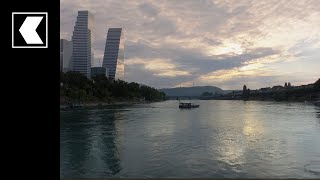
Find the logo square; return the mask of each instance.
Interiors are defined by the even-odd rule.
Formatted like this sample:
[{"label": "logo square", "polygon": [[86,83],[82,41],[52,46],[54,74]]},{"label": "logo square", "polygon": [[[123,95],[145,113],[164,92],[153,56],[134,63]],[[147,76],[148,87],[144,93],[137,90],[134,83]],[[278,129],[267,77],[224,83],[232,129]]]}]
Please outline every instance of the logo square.
[{"label": "logo square", "polygon": [[48,46],[48,13],[46,12],[12,12],[12,48],[47,48]]}]

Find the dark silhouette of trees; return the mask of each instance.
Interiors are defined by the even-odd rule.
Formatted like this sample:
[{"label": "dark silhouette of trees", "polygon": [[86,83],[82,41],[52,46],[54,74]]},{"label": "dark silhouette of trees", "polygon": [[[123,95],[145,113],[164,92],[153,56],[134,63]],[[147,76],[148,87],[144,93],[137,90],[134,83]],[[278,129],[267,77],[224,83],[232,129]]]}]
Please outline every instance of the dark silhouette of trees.
[{"label": "dark silhouette of trees", "polygon": [[92,81],[85,76],[80,73],[76,72],[69,72],[65,73],[61,72],[60,75],[60,81],[64,84],[60,88],[60,95],[67,97],[71,101],[81,102],[93,100],[94,101],[98,100],[99,101],[122,100],[133,100],[141,98],[144,98],[145,100],[152,101],[164,100],[166,97],[165,93],[157,91],[159,90],[146,86],[141,86],[134,82],[129,83],[121,80],[110,80],[106,77],[102,75],[92,77]]},{"label": "dark silhouette of trees", "polygon": [[319,89],[320,91],[320,77],[314,84],[314,88],[317,89]]}]

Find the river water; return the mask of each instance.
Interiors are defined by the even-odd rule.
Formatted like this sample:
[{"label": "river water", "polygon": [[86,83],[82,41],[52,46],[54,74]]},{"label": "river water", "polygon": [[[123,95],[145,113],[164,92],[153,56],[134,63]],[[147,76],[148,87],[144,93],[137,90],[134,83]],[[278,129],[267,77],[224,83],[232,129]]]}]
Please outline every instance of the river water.
[{"label": "river water", "polygon": [[70,111],[60,111],[60,178],[98,178],[119,177],[142,178],[320,178],[320,108],[310,104],[304,103],[271,102],[255,101],[224,101],[220,100],[196,101],[191,101],[200,104],[199,108],[182,110],[178,108],[178,101],[171,101],[114,107],[113,109],[102,109]]}]

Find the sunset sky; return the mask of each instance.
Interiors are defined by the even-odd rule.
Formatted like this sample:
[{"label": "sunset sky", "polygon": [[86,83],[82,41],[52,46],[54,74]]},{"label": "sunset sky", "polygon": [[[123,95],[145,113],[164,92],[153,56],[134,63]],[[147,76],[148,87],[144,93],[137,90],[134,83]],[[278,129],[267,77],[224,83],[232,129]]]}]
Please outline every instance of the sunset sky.
[{"label": "sunset sky", "polygon": [[72,33],[78,10],[88,10],[95,16],[94,45],[95,65],[99,66],[99,58],[102,64],[105,43],[108,28],[119,27],[124,28],[125,44],[125,81],[132,81],[158,88],[189,86],[211,85],[226,89],[241,89],[244,84],[251,89],[284,84],[289,81],[293,85],[313,83],[320,77],[320,0],[258,0],[254,1],[244,0],[61,0],[60,11],[60,38],[71,40]]}]

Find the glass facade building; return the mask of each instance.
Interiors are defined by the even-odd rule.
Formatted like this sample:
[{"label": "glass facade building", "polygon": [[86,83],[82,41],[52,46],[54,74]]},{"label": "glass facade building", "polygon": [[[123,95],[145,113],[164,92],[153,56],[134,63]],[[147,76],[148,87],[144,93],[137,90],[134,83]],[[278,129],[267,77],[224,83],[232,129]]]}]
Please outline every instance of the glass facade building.
[{"label": "glass facade building", "polygon": [[105,67],[108,73],[108,78],[115,80],[124,80],[124,37],[122,28],[109,28],[107,36],[105,48],[103,61],[103,65],[101,66]]},{"label": "glass facade building", "polygon": [[98,76],[96,75],[101,75],[106,76],[107,73],[106,68],[102,67],[92,67],[91,70],[91,77]]},{"label": "glass facade building", "polygon": [[93,41],[93,36],[94,16],[88,11],[78,11],[78,14],[73,33],[72,38],[72,44],[73,48],[72,57],[72,70],[75,71],[79,72],[83,74],[90,79],[91,75],[91,68],[93,56],[93,51],[92,47]]},{"label": "glass facade building", "polygon": [[60,42],[60,71],[66,72],[71,71],[72,71],[72,59],[71,61],[72,53],[72,42],[64,39],[61,39]]}]

